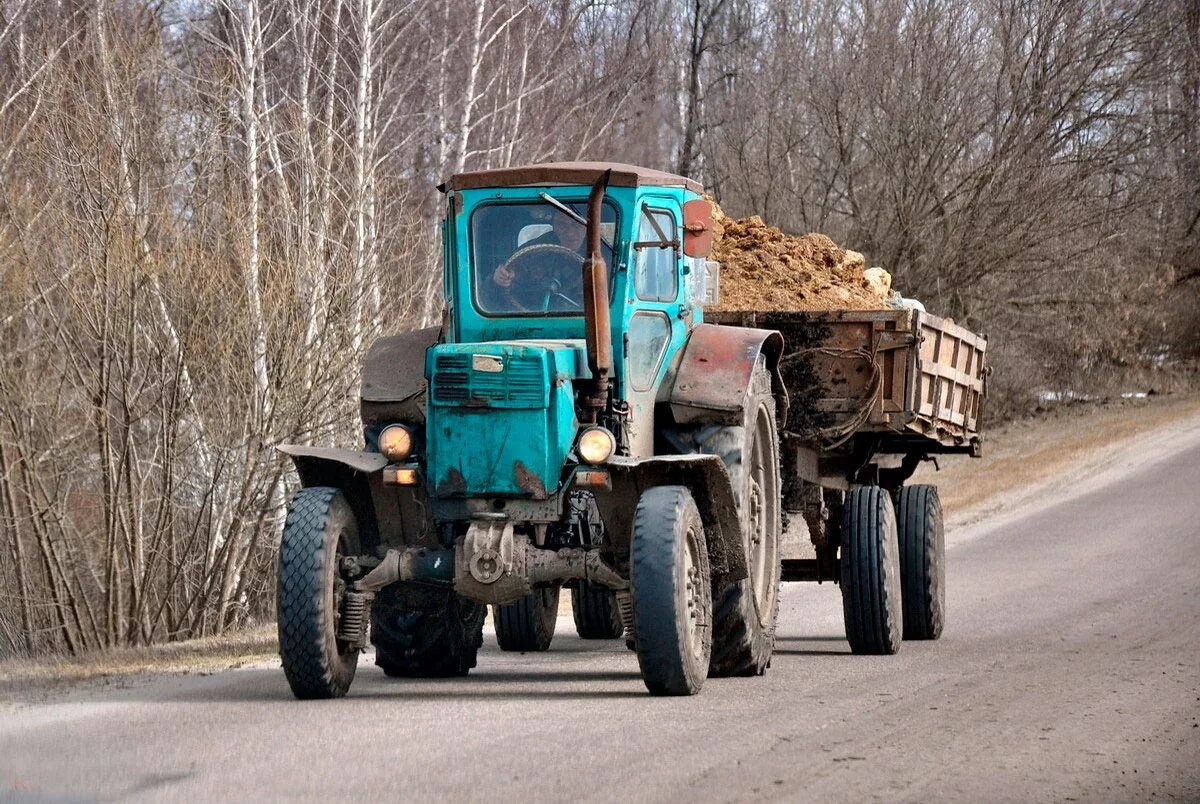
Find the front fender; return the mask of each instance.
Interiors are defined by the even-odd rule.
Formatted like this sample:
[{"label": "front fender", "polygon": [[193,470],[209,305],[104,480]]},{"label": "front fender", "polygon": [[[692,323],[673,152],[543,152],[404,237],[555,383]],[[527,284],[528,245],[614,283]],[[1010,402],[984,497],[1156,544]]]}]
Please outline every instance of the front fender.
[{"label": "front fender", "polygon": [[665,485],[682,485],[690,490],[700,512],[703,522],[713,575],[722,585],[748,578],[739,516],[728,472],[720,457],[713,455],[686,454],[635,458],[614,456],[605,464],[612,481],[612,493],[597,495],[597,503],[607,528],[611,534],[625,534],[631,538],[635,508],[642,492],[651,487]]},{"label": "front fender", "polygon": [[[292,458],[303,487],[331,487],[340,489],[354,512],[364,549],[377,543],[387,535],[381,532],[380,523],[399,518],[379,515],[390,505],[382,483],[382,469],[389,463],[382,454],[327,447],[285,444],[276,446],[278,451]],[[391,506],[397,505],[392,494]]]}]

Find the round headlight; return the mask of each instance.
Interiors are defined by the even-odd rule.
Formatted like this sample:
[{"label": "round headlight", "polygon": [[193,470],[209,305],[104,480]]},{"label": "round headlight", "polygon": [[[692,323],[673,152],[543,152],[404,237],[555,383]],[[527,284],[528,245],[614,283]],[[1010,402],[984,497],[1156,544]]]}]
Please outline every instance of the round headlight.
[{"label": "round headlight", "polygon": [[413,436],[411,431],[402,425],[395,424],[385,427],[380,433],[378,442],[380,452],[391,461],[399,461],[405,459],[411,454],[413,447]]},{"label": "round headlight", "polygon": [[604,463],[613,453],[616,446],[614,436],[606,429],[602,427],[592,427],[583,431],[579,438],[577,450],[580,457],[586,462],[594,465]]}]

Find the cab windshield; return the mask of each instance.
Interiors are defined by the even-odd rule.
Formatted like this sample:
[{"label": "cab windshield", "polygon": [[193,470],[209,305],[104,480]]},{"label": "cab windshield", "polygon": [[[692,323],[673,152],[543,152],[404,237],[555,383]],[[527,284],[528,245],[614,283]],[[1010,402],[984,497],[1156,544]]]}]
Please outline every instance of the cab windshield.
[{"label": "cab windshield", "polygon": [[[545,200],[515,203],[494,203],[479,207],[472,214],[470,229],[475,303],[481,312],[491,315],[527,315],[531,314],[582,315],[582,263],[587,253],[586,232],[586,200],[560,201],[553,203]],[[601,226],[602,252],[612,272],[616,207],[606,202],[602,208]]]}]

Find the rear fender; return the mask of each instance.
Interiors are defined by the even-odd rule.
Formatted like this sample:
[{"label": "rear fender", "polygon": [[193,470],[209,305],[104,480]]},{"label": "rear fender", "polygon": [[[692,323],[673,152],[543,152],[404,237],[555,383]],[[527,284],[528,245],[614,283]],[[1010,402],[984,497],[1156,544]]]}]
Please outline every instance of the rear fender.
[{"label": "rear fender", "polygon": [[365,427],[379,426],[397,422],[419,426],[425,423],[425,351],[439,341],[440,327],[430,327],[379,338],[372,343],[364,362],[360,395],[362,420]]},{"label": "rear fender", "polygon": [[760,356],[764,357],[772,375],[772,390],[776,400],[776,413],[780,431],[785,428],[788,410],[788,395],[779,370],[779,361],[785,342],[778,331],[708,324],[698,324],[691,330],[675,375],[669,403],[676,422],[682,424],[714,423],[742,425],[745,401],[755,366]]},{"label": "rear fender", "polygon": [[620,534],[627,540],[632,538],[634,511],[642,493],[648,488],[665,485],[679,485],[689,488],[703,520],[712,573],[722,585],[747,578],[740,520],[729,476],[721,457],[713,455],[686,454],[636,458],[614,456],[605,464],[612,481],[612,493],[596,495],[597,503],[608,531],[619,539]]}]

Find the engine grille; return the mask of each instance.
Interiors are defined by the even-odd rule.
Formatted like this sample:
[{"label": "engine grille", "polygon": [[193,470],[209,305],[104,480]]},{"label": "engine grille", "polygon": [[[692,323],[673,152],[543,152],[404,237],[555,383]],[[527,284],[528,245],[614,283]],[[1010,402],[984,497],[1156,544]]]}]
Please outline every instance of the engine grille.
[{"label": "engine grille", "polygon": [[542,407],[547,403],[547,390],[543,358],[537,355],[502,355],[502,369],[498,371],[480,371],[472,368],[472,354],[455,353],[436,356],[432,378],[432,398],[435,403],[470,406]]}]

